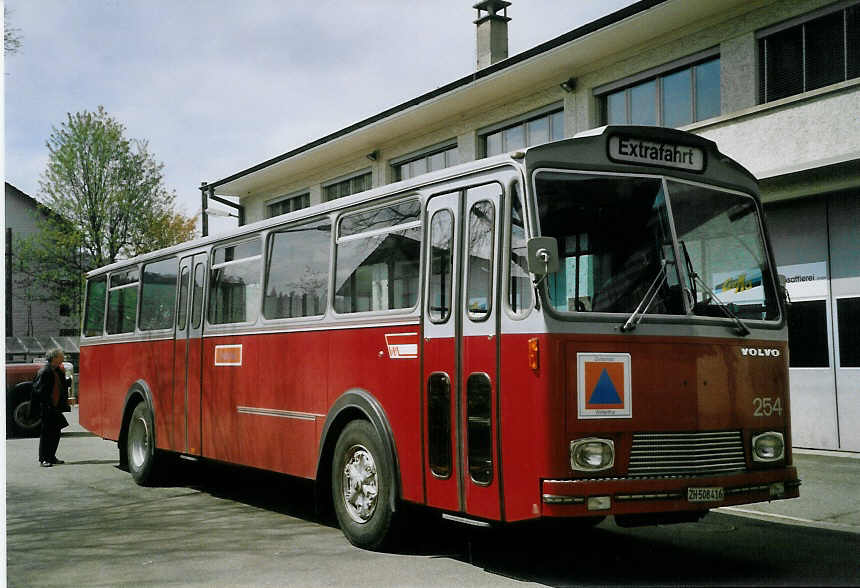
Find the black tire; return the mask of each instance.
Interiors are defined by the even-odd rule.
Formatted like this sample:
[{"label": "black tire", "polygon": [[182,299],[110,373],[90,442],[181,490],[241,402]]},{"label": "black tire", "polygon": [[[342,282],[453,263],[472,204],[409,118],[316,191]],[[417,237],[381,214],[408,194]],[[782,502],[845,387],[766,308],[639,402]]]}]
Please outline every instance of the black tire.
[{"label": "black tire", "polygon": [[154,429],[154,420],[151,411],[143,401],[135,406],[128,424],[126,442],[126,452],[128,469],[137,484],[144,486],[154,485],[158,480],[158,453],[155,448]]},{"label": "black tire", "polygon": [[382,442],[373,426],[368,421],[353,421],[344,428],[336,444],[332,464],[332,495],[335,513],[344,535],[353,545],[370,550],[380,550],[390,543],[395,526],[395,514],[390,503],[394,489],[394,477],[389,458],[385,454]]},{"label": "black tire", "polygon": [[21,437],[30,437],[39,436],[41,429],[41,415],[31,419],[29,415],[32,390],[32,384],[28,382],[17,385],[10,393],[8,397],[7,412],[8,431],[10,435]]}]

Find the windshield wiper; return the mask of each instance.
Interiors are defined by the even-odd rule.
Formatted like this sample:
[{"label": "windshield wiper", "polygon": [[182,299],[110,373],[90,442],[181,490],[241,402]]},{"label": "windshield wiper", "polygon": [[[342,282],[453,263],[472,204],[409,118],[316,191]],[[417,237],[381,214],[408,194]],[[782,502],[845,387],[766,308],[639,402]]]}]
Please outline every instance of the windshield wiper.
[{"label": "windshield wiper", "polygon": [[720,309],[730,318],[736,323],[736,333],[741,336],[745,336],[750,334],[750,330],[740,318],[731,310],[730,306],[721,301],[716,294],[694,270],[684,241],[679,241],[686,260],[687,270],[691,280],[693,305],[694,305],[697,297],[696,290],[696,283],[698,282],[709,296],[711,300],[715,301]]},{"label": "windshield wiper", "polygon": [[627,320],[621,327],[621,332],[626,332],[635,329],[655,299],[660,289],[667,278],[666,266],[673,262],[663,259],[659,270],[640,303]]}]

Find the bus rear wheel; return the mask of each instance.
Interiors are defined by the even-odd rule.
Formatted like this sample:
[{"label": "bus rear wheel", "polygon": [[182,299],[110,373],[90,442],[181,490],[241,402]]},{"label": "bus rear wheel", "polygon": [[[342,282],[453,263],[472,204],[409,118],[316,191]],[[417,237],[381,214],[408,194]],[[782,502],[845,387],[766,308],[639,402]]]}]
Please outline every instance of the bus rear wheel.
[{"label": "bus rear wheel", "polygon": [[348,540],[355,546],[373,550],[383,549],[390,539],[394,525],[395,514],[390,502],[394,489],[393,474],[384,455],[383,446],[373,426],[368,421],[353,421],[345,427],[336,444],[332,464],[332,494],[335,512],[341,528]]},{"label": "bus rear wheel", "polygon": [[144,402],[140,402],[135,408],[129,420],[126,447],[128,468],[135,481],[140,485],[152,485],[156,480],[156,461],[157,455],[154,436],[154,421],[151,411]]}]

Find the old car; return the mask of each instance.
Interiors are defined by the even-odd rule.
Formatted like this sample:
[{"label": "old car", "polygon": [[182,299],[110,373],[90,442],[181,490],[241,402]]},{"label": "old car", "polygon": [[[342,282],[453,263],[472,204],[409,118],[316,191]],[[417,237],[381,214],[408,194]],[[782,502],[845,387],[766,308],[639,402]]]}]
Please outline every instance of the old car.
[{"label": "old car", "polygon": [[[43,362],[36,363],[6,363],[6,397],[7,419],[7,436],[21,436],[30,437],[40,434],[41,420],[38,416],[33,420],[29,415],[29,408],[32,392],[32,382]],[[73,367],[71,363],[65,361],[63,365],[67,379],[71,383],[73,376]]]}]

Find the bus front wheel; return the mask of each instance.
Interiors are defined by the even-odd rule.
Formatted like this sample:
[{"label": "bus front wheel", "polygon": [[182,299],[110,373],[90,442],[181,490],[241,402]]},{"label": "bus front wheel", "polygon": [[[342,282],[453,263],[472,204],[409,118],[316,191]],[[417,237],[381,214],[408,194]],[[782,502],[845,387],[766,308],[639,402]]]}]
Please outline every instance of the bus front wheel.
[{"label": "bus front wheel", "polygon": [[128,468],[135,481],[140,485],[152,485],[155,481],[156,475],[156,453],[154,435],[154,421],[151,411],[144,402],[140,402],[135,408],[129,421],[126,445]]},{"label": "bus front wheel", "polygon": [[336,444],[332,464],[332,494],[335,512],[342,531],[352,544],[366,549],[381,550],[390,538],[394,523],[395,514],[391,505],[391,495],[394,490],[393,474],[384,456],[383,446],[373,426],[368,421],[353,421],[345,427]]}]

